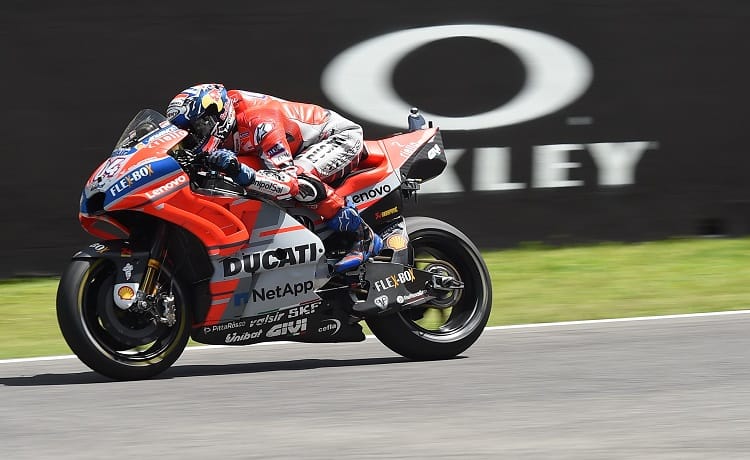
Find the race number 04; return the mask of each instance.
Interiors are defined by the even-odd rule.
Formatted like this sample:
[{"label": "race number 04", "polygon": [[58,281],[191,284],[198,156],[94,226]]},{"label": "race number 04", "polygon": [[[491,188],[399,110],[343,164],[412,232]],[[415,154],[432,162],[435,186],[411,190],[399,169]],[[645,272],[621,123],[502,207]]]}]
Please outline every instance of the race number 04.
[{"label": "race number 04", "polygon": [[[385,126],[397,127],[403,124],[404,114],[408,113],[410,104],[400,98],[392,86],[392,77],[395,68],[406,55],[434,41],[450,38],[467,37],[483,39],[505,47],[517,55],[525,67],[526,77],[523,87],[510,101],[492,110],[463,117],[449,117],[423,112],[424,117],[433,121],[444,130],[473,130],[494,128],[520,123],[553,113],[575,101],[585,92],[591,83],[593,72],[591,63],[578,48],[553,36],[530,30],[497,25],[461,24],[408,29],[376,37],[357,44],[336,56],[323,71],[321,84],[324,92],[335,105],[358,118]],[[429,82],[430,75],[424,75],[424,80]]]}]

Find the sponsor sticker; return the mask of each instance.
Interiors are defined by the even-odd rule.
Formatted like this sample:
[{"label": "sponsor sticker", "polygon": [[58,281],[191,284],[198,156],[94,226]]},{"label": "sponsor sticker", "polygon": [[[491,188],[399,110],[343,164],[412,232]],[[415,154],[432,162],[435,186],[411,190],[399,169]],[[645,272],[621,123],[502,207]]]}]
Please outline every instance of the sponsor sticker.
[{"label": "sponsor sticker", "polygon": [[337,319],[324,319],[321,323],[318,329],[318,333],[327,333],[331,336],[337,334],[340,329],[341,325],[341,321]]},{"label": "sponsor sticker", "polygon": [[386,184],[374,187],[369,190],[352,195],[352,201],[357,204],[361,203],[384,196],[392,191],[391,185]]},{"label": "sponsor sticker", "polygon": [[244,321],[230,321],[230,322],[214,325],[209,327],[209,326],[204,327],[203,332],[207,334],[214,332],[218,332],[245,327],[247,323]]},{"label": "sponsor sticker", "polygon": [[381,308],[386,308],[389,302],[389,298],[387,296],[383,295],[374,299],[374,304]]},{"label": "sponsor sticker", "polygon": [[132,300],[135,296],[135,292],[132,287],[128,286],[122,286],[118,289],[117,294],[120,299],[128,301],[128,300]]},{"label": "sponsor sticker", "polygon": [[404,236],[399,234],[395,234],[387,238],[385,242],[386,247],[395,251],[399,251],[405,249],[408,244],[408,240]]},{"label": "sponsor sticker", "polygon": [[110,187],[109,192],[113,197],[118,195],[120,193],[129,188],[143,179],[152,176],[154,173],[153,167],[150,163],[146,165],[141,166],[131,171],[118,181],[116,182]]},{"label": "sponsor sticker", "polygon": [[271,270],[289,265],[294,265],[308,263],[315,261],[318,251],[317,245],[314,242],[293,247],[276,248],[258,252],[243,255],[242,258],[229,257],[222,261],[224,277],[229,277],[238,274],[243,271],[247,273],[253,273],[259,270]]},{"label": "sponsor sticker", "polygon": [[305,294],[313,289],[313,281],[308,280],[304,282],[292,283],[287,283],[282,286],[276,286],[270,289],[262,288],[259,290],[253,289],[252,294],[253,302],[271,300],[288,296],[297,296]]},{"label": "sponsor sticker", "polygon": [[187,183],[187,177],[183,174],[161,186],[146,193],[146,195],[149,199],[153,199],[161,195]]},{"label": "sponsor sticker", "polygon": [[131,263],[127,263],[123,268],[122,270],[124,273],[127,281],[130,281],[134,267]]},{"label": "sponsor sticker", "polygon": [[266,333],[266,337],[272,338],[273,337],[278,337],[290,335],[295,336],[303,334],[307,329],[307,317],[299,320],[283,323],[275,325]]},{"label": "sponsor sticker", "polygon": [[265,122],[259,124],[256,128],[254,138],[256,145],[262,144],[261,143],[268,133],[272,131],[275,127],[273,122]]},{"label": "sponsor sticker", "polygon": [[429,160],[431,160],[435,158],[440,155],[441,151],[440,146],[436,144],[428,151],[427,155]]},{"label": "sponsor sticker", "polygon": [[260,338],[264,330],[252,331],[254,332],[247,331],[241,334],[235,332],[228,334],[225,338],[225,343],[230,344]]},{"label": "sponsor sticker", "polygon": [[89,246],[89,247],[93,249],[97,252],[101,254],[105,252],[109,251],[109,247],[100,243],[94,243]]},{"label": "sponsor sticker", "polygon": [[376,220],[380,220],[392,215],[393,215],[399,212],[399,210],[397,206],[390,208],[383,211],[377,212],[374,215],[374,216]]},{"label": "sponsor sticker", "polygon": [[399,286],[402,284],[415,281],[415,277],[413,269],[409,268],[403,272],[388,276],[387,278],[375,281],[374,286],[377,292],[385,291]]},{"label": "sponsor sticker", "polygon": [[399,304],[408,304],[413,303],[424,298],[425,296],[425,290],[421,290],[414,293],[403,295],[398,295],[396,298],[396,302]]}]

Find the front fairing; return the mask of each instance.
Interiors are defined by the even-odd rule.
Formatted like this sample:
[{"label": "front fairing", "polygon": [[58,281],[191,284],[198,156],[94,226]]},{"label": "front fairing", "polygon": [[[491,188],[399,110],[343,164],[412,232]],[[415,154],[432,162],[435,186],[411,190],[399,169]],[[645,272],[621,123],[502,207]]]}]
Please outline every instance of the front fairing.
[{"label": "front fairing", "polygon": [[176,179],[181,178],[180,183],[186,182],[187,178],[178,162],[169,153],[186,137],[187,133],[164,120],[157,129],[138,139],[119,144],[110,157],[101,164],[88,180],[82,193],[80,210],[83,215],[96,214],[108,211],[130,207],[135,203],[149,201],[156,198],[159,194],[156,190],[167,178]]}]

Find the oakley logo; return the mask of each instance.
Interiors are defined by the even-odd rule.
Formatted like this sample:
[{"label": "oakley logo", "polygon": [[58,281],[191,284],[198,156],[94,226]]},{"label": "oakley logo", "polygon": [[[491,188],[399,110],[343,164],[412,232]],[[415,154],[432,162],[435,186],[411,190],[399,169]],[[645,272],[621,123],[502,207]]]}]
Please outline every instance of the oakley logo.
[{"label": "oakley logo", "polygon": [[398,31],[364,41],[340,53],[324,70],[322,76],[322,88],[331,101],[354,116],[385,126],[398,127],[412,105],[400,98],[392,86],[392,77],[395,68],[408,54],[430,43],[447,38],[468,37],[483,39],[505,47],[515,53],[524,65],[527,77],[522,89],[512,100],[492,110],[466,117],[448,117],[427,113],[421,114],[427,119],[431,119],[444,130],[478,130],[507,126],[538,118],[553,113],[575,101],[586,91],[591,82],[593,73],[591,62],[579,49],[561,39],[535,31],[498,25],[463,24],[420,28]]}]

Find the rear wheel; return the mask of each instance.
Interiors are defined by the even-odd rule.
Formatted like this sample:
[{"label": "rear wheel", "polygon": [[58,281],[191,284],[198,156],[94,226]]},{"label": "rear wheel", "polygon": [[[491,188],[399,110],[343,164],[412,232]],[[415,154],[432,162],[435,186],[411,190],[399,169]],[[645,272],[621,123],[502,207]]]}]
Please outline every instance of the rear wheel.
[{"label": "rear wheel", "polygon": [[367,323],[378,339],[395,352],[409,358],[419,360],[442,359],[453,357],[468,349],[480,336],[489,318],[492,301],[490,276],[477,248],[465,235],[454,227],[441,221],[424,217],[407,218],[406,223],[414,256],[414,264],[417,268],[441,275],[451,276],[464,284],[463,289],[455,289],[425,304],[388,316],[368,319]]},{"label": "rear wheel", "polygon": [[115,276],[115,265],[107,259],[73,260],[62,276],[57,292],[57,313],[59,326],[66,341],[72,350],[85,364],[98,373],[115,379],[132,380],[149,378],[163,371],[173,364],[181,354],[189,338],[191,315],[185,304],[185,298],[178,283],[167,269],[162,268],[156,280],[157,289],[156,296],[169,293],[174,296],[175,320],[172,326],[159,322],[152,313],[123,310],[116,306],[113,299]]}]

